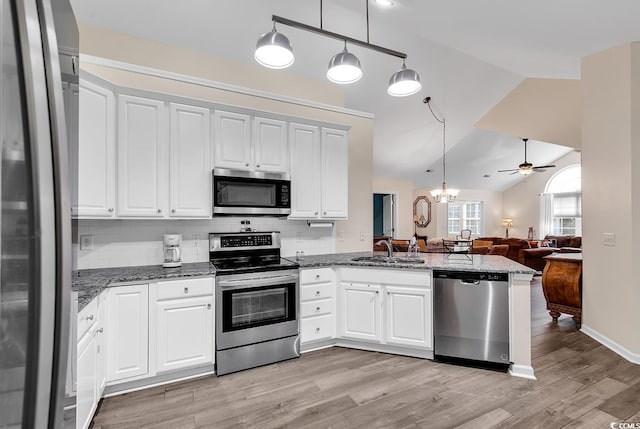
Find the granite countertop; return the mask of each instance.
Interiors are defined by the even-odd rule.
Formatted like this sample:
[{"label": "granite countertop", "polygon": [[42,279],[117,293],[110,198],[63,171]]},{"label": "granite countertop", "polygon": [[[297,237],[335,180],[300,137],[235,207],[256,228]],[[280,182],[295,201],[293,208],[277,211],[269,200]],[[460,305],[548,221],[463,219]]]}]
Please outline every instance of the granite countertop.
[{"label": "granite countertop", "polygon": [[214,275],[216,269],[208,262],[201,262],[197,263],[184,263],[181,267],[171,268],[165,268],[160,265],[120,267],[97,269],[90,269],[75,271],[72,274],[72,283],[71,287],[73,291],[78,293],[78,311],[81,310],[106,287],[115,286],[125,283],[144,282],[152,280],[156,280]]},{"label": "granite countertop", "polygon": [[[354,253],[343,253],[305,256],[303,260],[297,261],[301,268],[307,268],[333,266],[374,267],[383,268],[424,269],[428,270],[437,269],[444,269],[475,272],[501,272],[531,274],[536,274],[535,270],[502,256],[486,255],[475,254],[471,255],[439,253],[419,253],[418,255],[425,263],[389,263],[374,261],[353,261],[354,258],[378,255],[386,256],[386,252],[358,252]],[[406,253],[394,252],[394,256],[401,257],[407,257]],[[466,257],[472,255],[472,260]]]}]

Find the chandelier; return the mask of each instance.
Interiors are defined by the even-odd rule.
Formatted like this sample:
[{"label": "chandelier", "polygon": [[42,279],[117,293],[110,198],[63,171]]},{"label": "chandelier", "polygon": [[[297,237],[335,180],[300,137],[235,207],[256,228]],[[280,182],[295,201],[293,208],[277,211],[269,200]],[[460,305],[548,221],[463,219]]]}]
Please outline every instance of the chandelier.
[{"label": "chandelier", "polygon": [[454,202],[460,190],[447,188],[446,183],[446,123],[444,118],[440,119],[435,113],[430,105],[431,97],[427,97],[422,101],[427,104],[432,115],[435,119],[443,125],[443,132],[442,136],[443,142],[443,154],[442,158],[443,168],[443,177],[442,188],[431,190],[430,193],[437,203],[443,202],[444,203]]},{"label": "chandelier", "polygon": [[322,23],[323,7],[323,2],[320,0],[320,28],[274,15],[272,15],[273,27],[272,31],[264,34],[258,40],[254,56],[258,63],[266,67],[276,69],[283,69],[293,64],[295,58],[291,44],[286,36],[276,31],[276,23],[292,27],[343,41],[345,46],[342,51],[332,57],[328,65],[327,77],[330,81],[341,84],[349,84],[357,81],[362,77],[362,72],[359,59],[347,50],[347,43],[363,47],[402,59],[403,63],[401,68],[390,77],[387,91],[390,96],[407,96],[417,93],[422,87],[418,73],[406,67],[405,61],[407,54],[369,43],[369,1],[365,0],[366,6],[367,40],[363,41],[337,33],[325,30]]}]

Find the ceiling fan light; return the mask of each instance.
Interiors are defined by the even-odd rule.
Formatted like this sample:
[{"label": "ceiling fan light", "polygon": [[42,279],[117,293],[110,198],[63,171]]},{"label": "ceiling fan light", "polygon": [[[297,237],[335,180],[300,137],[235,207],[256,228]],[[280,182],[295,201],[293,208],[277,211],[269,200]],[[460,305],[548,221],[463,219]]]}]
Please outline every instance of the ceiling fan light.
[{"label": "ceiling fan light", "polygon": [[330,81],[340,84],[349,84],[358,81],[362,76],[362,72],[359,59],[353,54],[348,52],[345,46],[343,51],[333,56],[330,61],[328,66],[327,77]]},{"label": "ceiling fan light", "polygon": [[287,37],[282,34],[277,32],[275,29],[262,35],[257,42],[254,57],[258,63],[266,67],[274,69],[282,69],[291,66],[295,59],[291,45]]},{"label": "ceiling fan light", "polygon": [[422,87],[418,73],[414,70],[408,69],[404,63],[403,64],[402,68],[393,74],[389,80],[388,93],[390,95],[399,97],[412,95],[418,92]]},{"label": "ceiling fan light", "polygon": [[375,0],[375,3],[385,7],[389,7],[394,5],[394,2],[391,0]]}]

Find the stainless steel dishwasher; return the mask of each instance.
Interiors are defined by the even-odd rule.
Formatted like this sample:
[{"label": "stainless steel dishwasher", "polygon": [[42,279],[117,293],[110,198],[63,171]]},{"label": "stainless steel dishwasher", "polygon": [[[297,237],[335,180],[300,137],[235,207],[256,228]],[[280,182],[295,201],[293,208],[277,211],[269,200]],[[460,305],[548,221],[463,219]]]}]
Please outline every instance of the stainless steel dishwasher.
[{"label": "stainless steel dishwasher", "polygon": [[434,354],[436,359],[456,358],[477,361],[506,364],[510,363],[509,348],[509,293],[507,273],[494,273],[451,271],[434,271]]}]

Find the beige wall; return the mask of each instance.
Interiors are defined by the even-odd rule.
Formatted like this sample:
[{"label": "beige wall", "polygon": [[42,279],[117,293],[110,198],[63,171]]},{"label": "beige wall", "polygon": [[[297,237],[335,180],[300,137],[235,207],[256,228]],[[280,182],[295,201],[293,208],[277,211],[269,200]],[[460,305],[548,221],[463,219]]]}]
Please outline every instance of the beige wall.
[{"label": "beige wall", "polygon": [[[119,85],[183,96],[308,119],[349,126],[349,220],[335,222],[336,252],[369,250],[371,246],[373,225],[372,205],[373,120],[363,117],[214,88],[203,86],[85,63],[81,63],[83,69]],[[344,94],[333,85],[277,73],[259,66],[249,66],[223,61],[212,57],[127,35],[87,26],[81,24],[81,53],[109,59],[256,89],[281,95],[339,106],[343,106]],[[364,240],[360,239],[364,232]]]},{"label": "beige wall", "polygon": [[576,148],[580,148],[581,142],[581,85],[579,80],[529,78],[524,81],[496,105],[475,124],[477,127],[515,136],[527,137],[533,139]]},{"label": "beige wall", "polygon": [[[484,219],[482,230],[482,235],[489,236],[500,235],[504,233],[500,226],[500,220],[502,216],[502,192],[475,190],[460,190],[456,201],[479,201],[483,202]],[[418,234],[422,235],[426,235],[430,238],[441,237],[447,237],[447,204],[432,202],[431,223],[424,229],[418,228]],[[431,188],[421,188],[413,190],[414,198],[421,195],[425,195],[432,200],[430,193]]]},{"label": "beige wall", "polygon": [[396,194],[396,232],[395,237],[399,239],[408,239],[414,234],[413,211],[413,186],[411,181],[378,177],[373,177],[373,193],[380,193],[385,194],[389,193]]},{"label": "beige wall", "polygon": [[573,151],[553,162],[557,167],[546,171],[532,174],[522,181],[506,190],[503,194],[503,213],[504,217],[513,219],[514,224],[510,229],[510,236],[522,238],[526,238],[528,233],[528,227],[533,226],[537,237],[542,239],[543,235],[540,229],[540,203],[539,194],[543,193],[547,183],[551,178],[555,174],[567,165],[576,164],[580,164],[580,153]]},{"label": "beige wall", "polygon": [[[638,248],[640,212],[640,171],[637,167],[640,157],[640,43],[632,43],[591,55],[582,59],[583,117],[582,170],[583,228],[583,326],[597,332],[634,354],[640,361],[640,336],[638,332],[638,305],[640,301],[640,289],[633,264],[638,262]],[[602,233],[615,233],[615,247],[603,246]]]}]

